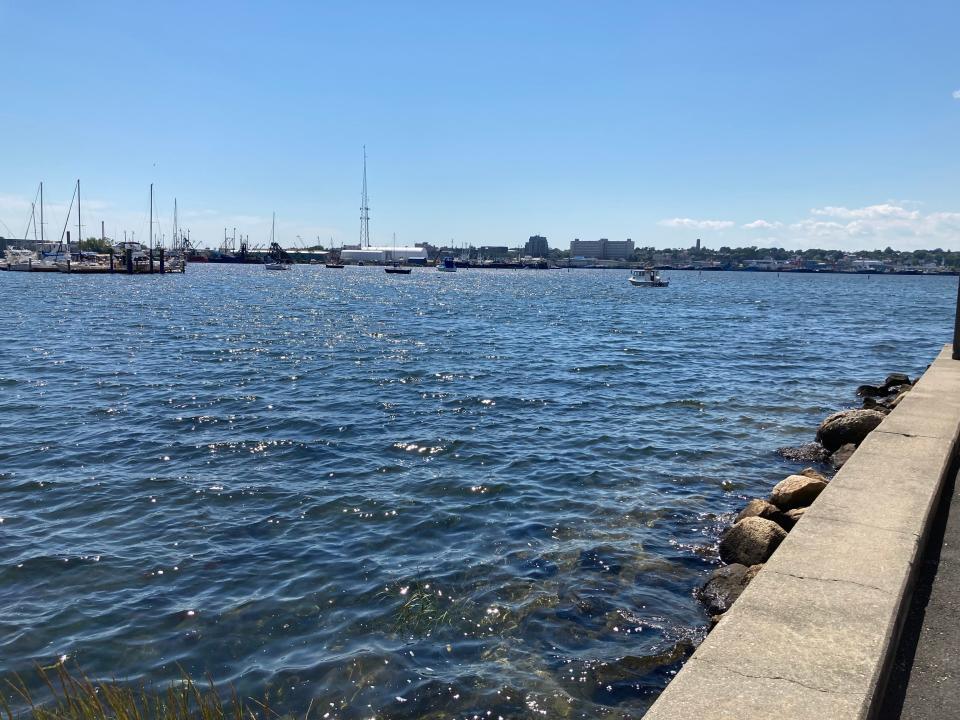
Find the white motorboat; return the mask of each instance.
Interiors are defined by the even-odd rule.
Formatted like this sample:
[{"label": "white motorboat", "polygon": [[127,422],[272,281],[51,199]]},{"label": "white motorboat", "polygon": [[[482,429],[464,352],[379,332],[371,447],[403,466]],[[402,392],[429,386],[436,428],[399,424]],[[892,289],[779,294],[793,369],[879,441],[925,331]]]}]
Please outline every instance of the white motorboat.
[{"label": "white motorboat", "polygon": [[651,268],[640,270],[632,270],[629,279],[630,284],[639,287],[667,287],[669,284],[669,280],[663,279],[657,271]]},{"label": "white motorboat", "polygon": [[23,248],[7,248],[4,254],[4,258],[8,269],[12,271],[29,271],[33,264],[37,262],[36,254],[32,250],[28,250]]}]

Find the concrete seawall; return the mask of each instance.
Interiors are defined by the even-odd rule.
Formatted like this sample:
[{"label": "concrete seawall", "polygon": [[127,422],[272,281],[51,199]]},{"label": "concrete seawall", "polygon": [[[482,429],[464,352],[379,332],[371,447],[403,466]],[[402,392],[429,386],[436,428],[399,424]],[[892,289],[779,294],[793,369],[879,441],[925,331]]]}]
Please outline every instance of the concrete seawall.
[{"label": "concrete seawall", "polygon": [[648,720],[747,720],[753,718],[788,720],[870,719],[876,714],[914,585],[918,563],[937,508],[944,482],[952,468],[960,433],[960,362],[951,359],[952,347],[947,345],[913,389],[851,457],[644,717]]}]

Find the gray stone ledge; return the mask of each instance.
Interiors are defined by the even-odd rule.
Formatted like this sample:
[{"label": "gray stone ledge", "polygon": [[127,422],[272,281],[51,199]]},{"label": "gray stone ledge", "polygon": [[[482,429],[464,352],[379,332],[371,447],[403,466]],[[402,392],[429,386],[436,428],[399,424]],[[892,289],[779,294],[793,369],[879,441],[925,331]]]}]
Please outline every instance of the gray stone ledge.
[{"label": "gray stone ledge", "polygon": [[960,362],[952,361],[948,345],[901,403],[864,442],[799,521],[780,547],[645,715],[648,720],[767,720],[866,720],[883,685],[914,579],[914,570],[960,435]]}]

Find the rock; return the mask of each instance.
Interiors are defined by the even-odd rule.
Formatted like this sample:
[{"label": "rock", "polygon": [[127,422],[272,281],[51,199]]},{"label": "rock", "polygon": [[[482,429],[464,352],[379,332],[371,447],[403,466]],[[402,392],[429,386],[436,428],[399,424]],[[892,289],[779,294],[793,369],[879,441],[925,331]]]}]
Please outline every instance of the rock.
[{"label": "rock", "polygon": [[842,445],[850,443],[858,445],[864,440],[867,435],[883,421],[885,415],[875,410],[853,409],[835,413],[827,417],[818,428],[816,439],[829,451],[835,451]]},{"label": "rock", "polygon": [[719,568],[713,572],[708,580],[696,593],[699,600],[706,605],[707,611],[714,617],[722,616],[732,605],[756,574],[762,567],[762,563],[749,567],[738,563]]},{"label": "rock", "polygon": [[912,383],[908,375],[901,373],[890,373],[885,380],[883,387],[886,391],[895,386],[910,386]]},{"label": "rock", "polygon": [[800,507],[805,507],[811,504],[827,485],[826,480],[809,477],[805,475],[791,475],[776,485],[772,490],[769,501],[778,508],[784,511]]},{"label": "rock", "polygon": [[718,568],[712,573],[706,582],[696,593],[698,599],[705,605],[708,612],[712,615],[720,615],[728,610],[746,586],[745,576],[749,568],[742,564],[736,563]]},{"label": "rock", "polygon": [[781,447],[776,450],[777,453],[786,459],[795,462],[827,462],[831,453],[818,443],[814,442],[797,447]]},{"label": "rock", "polygon": [[878,400],[872,397],[866,397],[863,402],[863,409],[875,410],[884,414],[885,415],[889,413],[890,409],[884,400]]},{"label": "rock", "polygon": [[886,390],[883,386],[861,385],[856,390],[857,396],[868,398],[882,396],[886,394]]},{"label": "rock", "polygon": [[765,562],[773,553],[786,536],[786,531],[774,521],[759,517],[747,517],[727,529],[721,537],[719,548],[721,559],[726,563],[738,563],[749,566]]},{"label": "rock", "polygon": [[784,514],[794,526],[803,516],[805,512],[806,508],[792,508],[794,509],[787,510]]},{"label": "rock", "polygon": [[767,519],[775,519],[781,512],[778,508],[766,500],[758,499],[753,499],[746,505],[736,518],[735,523],[748,517],[761,517]]},{"label": "rock", "polygon": [[802,470],[797,474],[811,478],[820,480],[824,482],[829,482],[829,479],[815,469],[811,467],[807,467]]},{"label": "rock", "polygon": [[787,531],[792,525],[781,510],[771,503],[766,500],[760,499],[754,499],[749,502],[737,516],[735,522],[737,522],[748,517],[759,517],[771,520],[775,522]]},{"label": "rock", "polygon": [[836,469],[840,469],[856,450],[856,446],[852,444],[844,444],[831,455],[830,460],[832,464]]}]

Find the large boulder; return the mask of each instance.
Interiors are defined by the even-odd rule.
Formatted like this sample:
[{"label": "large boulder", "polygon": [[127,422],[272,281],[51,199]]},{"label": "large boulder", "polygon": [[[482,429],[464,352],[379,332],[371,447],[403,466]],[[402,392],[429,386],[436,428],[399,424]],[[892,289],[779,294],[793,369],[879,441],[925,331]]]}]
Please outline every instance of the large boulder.
[{"label": "large boulder", "polygon": [[849,444],[845,444],[832,453],[830,460],[834,468],[839,470],[853,454],[856,450],[856,446],[851,443]]},{"label": "large boulder", "polygon": [[728,610],[763,565],[757,565],[749,567],[738,563],[721,567],[714,571],[706,582],[696,593],[699,600],[705,605],[708,612],[711,616],[720,615]]},{"label": "large boulder", "polygon": [[853,409],[837,412],[827,417],[818,428],[816,439],[825,448],[831,452],[848,443],[859,445],[873,429],[877,427],[885,418],[884,414],[875,410]]},{"label": "large boulder", "polygon": [[769,502],[784,511],[796,508],[809,506],[827,486],[826,480],[800,475],[791,475],[780,482],[772,489]]},{"label": "large boulder", "polygon": [[771,520],[755,516],[742,519],[726,530],[721,537],[719,546],[720,556],[723,562],[730,564],[737,563],[748,566],[764,563],[773,553],[786,536],[786,531],[778,524]]},{"label": "large boulder", "polygon": [[829,482],[828,478],[818,471],[811,467],[807,467],[802,470],[796,474],[820,480],[824,482]]}]

